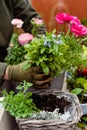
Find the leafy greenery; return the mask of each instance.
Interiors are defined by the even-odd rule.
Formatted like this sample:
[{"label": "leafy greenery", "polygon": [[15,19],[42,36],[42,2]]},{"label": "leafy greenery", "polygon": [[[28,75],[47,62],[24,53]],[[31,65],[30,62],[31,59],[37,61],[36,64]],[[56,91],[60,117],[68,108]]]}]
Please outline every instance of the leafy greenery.
[{"label": "leafy greenery", "polygon": [[[79,94],[82,92],[84,94],[86,94],[87,92],[87,79],[83,78],[77,78],[76,81],[76,85],[75,83],[76,87],[76,88],[71,91],[72,92],[78,95]],[[77,92],[76,93],[76,91],[77,91]]]},{"label": "leafy greenery", "polygon": [[12,43],[12,45],[11,45],[7,48],[8,54],[6,58],[5,57],[5,62],[6,62],[11,65],[18,64],[24,61],[25,61],[25,57],[26,51],[24,50],[24,46],[20,45],[17,40],[18,36],[16,33],[14,33],[11,39],[10,43]]},{"label": "leafy greenery", "polygon": [[[87,103],[87,97],[84,95],[87,94],[87,79],[86,79],[82,77],[78,78],[79,77],[74,77],[74,79],[71,78],[71,80],[69,80],[68,85],[69,90],[70,88],[70,92],[76,94],[78,96],[80,103]],[[85,129],[87,126],[87,115],[83,115],[81,118],[81,119],[77,124],[77,126],[81,128],[81,129]]]},{"label": "leafy greenery", "polygon": [[41,68],[45,74],[47,74],[52,73],[50,74],[52,77],[57,76],[64,70],[70,72],[71,74],[75,73],[75,71],[79,65],[86,63],[87,59],[86,57],[83,57],[83,49],[81,43],[82,42],[84,38],[80,39],[82,38],[75,37],[70,31],[70,27],[67,32],[68,33],[61,32],[61,33],[56,35],[56,30],[53,30],[53,32],[46,32],[46,35],[42,35],[36,34],[36,27],[38,29],[41,25],[39,26],[33,23],[35,21],[31,21],[31,22],[33,25],[33,31],[35,31],[35,36],[32,41],[29,42],[29,44],[26,44],[22,46],[20,45],[19,44],[17,40],[18,40],[18,33],[17,35],[13,35],[12,40],[11,38],[11,43],[15,44],[14,45],[13,47],[9,47],[8,50],[8,55],[5,60],[8,63],[12,65],[15,64],[17,64],[24,61],[25,60],[27,60],[27,64],[23,67],[26,69],[33,66],[37,66]]},{"label": "leafy greenery", "polygon": [[55,30],[52,32],[46,32],[46,36],[42,35],[38,38],[34,38],[31,42],[31,44],[27,44],[25,45],[25,49],[27,52],[26,56],[25,57],[27,61],[28,61],[26,66],[24,67],[28,66],[26,67],[37,66],[41,68],[45,74],[49,74],[51,72],[52,77],[53,76],[57,76],[63,70],[67,71],[71,73],[75,72],[75,71],[77,67],[78,66],[84,63],[86,59],[82,57],[83,50],[81,46],[81,44],[79,44],[79,40],[77,40],[74,36],[68,35],[67,37],[64,33],[58,34],[60,35],[55,35]]},{"label": "leafy greenery", "polygon": [[83,130],[84,129],[85,130],[87,126],[87,115],[83,115],[81,119],[82,120],[78,122],[77,125],[79,127]]},{"label": "leafy greenery", "polygon": [[[19,27],[16,25],[15,30],[11,38],[9,47],[7,48],[8,54],[6,58],[5,57],[5,62],[7,62],[7,63],[12,65],[21,63],[21,62],[25,61],[25,57],[26,51],[24,48],[24,45],[20,45],[19,41],[18,43],[18,38],[20,34],[19,31],[20,33]],[[32,29],[32,35],[35,37],[39,35],[39,30],[43,25],[43,21],[41,19],[35,18],[36,19],[31,19],[30,21],[31,23],[33,28]],[[18,25],[19,23],[20,22],[21,25],[21,21],[23,25],[23,22],[20,18],[19,20],[18,18],[19,22],[17,21],[16,20],[18,19],[14,19],[12,19],[16,21],[16,22],[17,25],[17,23],[18,22]],[[15,26],[14,23],[13,25]],[[28,43],[30,43],[29,41]]]},{"label": "leafy greenery", "polygon": [[17,86],[18,92],[17,94],[14,94],[13,90],[12,92],[11,90],[8,94],[5,89],[3,92],[3,98],[4,96],[2,103],[6,111],[10,112],[10,114],[16,118],[23,118],[31,116],[32,114],[41,111],[38,109],[37,108],[33,102],[32,98],[31,95],[32,97],[32,92],[27,92],[28,89],[31,85],[32,87],[32,84],[28,82],[25,81],[21,82],[19,86]]},{"label": "leafy greenery", "polygon": [[[73,87],[70,88],[71,89],[70,92],[76,94],[79,97],[79,99],[82,104],[83,100],[85,99],[84,96],[85,94],[87,94],[87,79],[84,78],[83,77],[80,77],[80,78],[76,78],[74,82],[71,83],[73,84]],[[70,81],[69,81],[70,82]],[[69,87],[68,88],[69,88]],[[79,96],[80,96],[80,97]]]}]

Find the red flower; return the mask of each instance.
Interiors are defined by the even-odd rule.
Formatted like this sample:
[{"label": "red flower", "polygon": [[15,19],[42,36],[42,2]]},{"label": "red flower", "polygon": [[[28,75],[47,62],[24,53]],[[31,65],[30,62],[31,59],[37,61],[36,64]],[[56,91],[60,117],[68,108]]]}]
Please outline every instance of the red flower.
[{"label": "red flower", "polygon": [[82,70],[82,74],[87,75],[87,69],[86,68]]}]

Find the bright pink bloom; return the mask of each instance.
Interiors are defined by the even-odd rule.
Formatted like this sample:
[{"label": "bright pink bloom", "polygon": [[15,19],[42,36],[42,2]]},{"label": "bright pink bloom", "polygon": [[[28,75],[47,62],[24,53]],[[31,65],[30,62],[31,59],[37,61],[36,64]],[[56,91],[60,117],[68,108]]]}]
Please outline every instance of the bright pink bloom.
[{"label": "bright pink bloom", "polygon": [[15,20],[14,18],[11,22],[11,24],[17,27],[18,28],[22,28],[22,26],[24,22],[20,19],[15,18]]},{"label": "bright pink bloom", "polygon": [[71,19],[71,15],[64,13],[60,13],[56,15],[56,18],[55,18],[58,23],[62,24],[66,22],[68,22],[69,23]]},{"label": "bright pink bloom", "polygon": [[33,39],[33,36],[31,34],[27,33],[23,33],[18,36],[18,40],[19,44],[23,45],[26,44]]},{"label": "bright pink bloom", "polygon": [[71,33],[72,31],[75,35],[76,36],[85,36],[87,33],[87,27],[83,26],[85,25],[80,24],[76,23],[78,24],[72,24],[70,30],[71,28]]},{"label": "bright pink bloom", "polygon": [[72,25],[72,23],[76,24],[74,23],[80,23],[80,20],[75,16],[65,13],[60,13],[56,15],[56,21],[61,24],[66,23],[64,22],[71,23]]},{"label": "bright pink bloom", "polygon": [[71,14],[71,18],[70,23],[73,24],[77,24],[77,23],[81,24],[80,20],[75,16],[72,16]]},{"label": "bright pink bloom", "polygon": [[34,24],[39,25],[43,25],[43,20],[37,18],[33,18]]}]

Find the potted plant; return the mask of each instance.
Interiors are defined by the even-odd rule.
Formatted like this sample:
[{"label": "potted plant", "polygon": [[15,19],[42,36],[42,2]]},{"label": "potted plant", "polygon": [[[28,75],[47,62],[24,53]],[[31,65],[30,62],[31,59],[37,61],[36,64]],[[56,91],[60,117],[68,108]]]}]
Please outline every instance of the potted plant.
[{"label": "potted plant", "polygon": [[[35,66],[40,67],[44,73],[48,75],[49,73],[52,78],[53,78],[60,75],[62,71],[66,71],[71,74],[72,77],[75,73],[78,67],[87,61],[87,59],[86,55],[82,55],[84,54],[84,48],[81,43],[83,43],[84,40],[86,40],[87,30],[87,28],[83,25],[82,25],[80,21],[77,17],[67,14],[63,13],[59,13],[55,18],[58,23],[62,24],[62,25],[66,23],[68,25],[68,29],[67,32],[62,31],[57,33],[59,34],[54,33],[57,31],[53,30],[52,32],[46,32],[46,34],[36,36],[37,32],[32,31],[33,35],[29,34],[20,34],[17,38],[17,44],[18,44],[22,45],[26,53],[24,57],[25,58],[27,62],[26,63],[23,67],[23,69],[26,69],[30,67]],[[74,123],[78,122],[78,117],[81,117],[82,113],[80,107],[78,99],[75,95],[62,93],[63,92],[60,92],[59,93],[57,89],[55,93],[52,89],[51,95],[52,94],[51,96],[54,96],[53,93],[57,96],[60,95],[60,98],[62,94],[64,97],[68,97],[70,101],[75,103],[74,105],[71,103],[73,107],[74,111],[71,111],[72,115],[71,123],[66,121],[65,121],[61,123],[63,125],[59,125],[59,124],[58,119],[55,125],[55,120],[51,122],[50,121],[52,120],[39,121],[31,121],[31,118],[27,119],[29,123],[28,127],[30,127],[30,126],[32,122],[32,126],[36,127],[35,122],[37,122],[39,126],[42,129],[44,123],[44,127],[50,127],[50,125],[54,127],[54,126],[60,129],[60,126],[62,129],[62,126],[67,127]],[[19,123],[20,126],[22,121],[26,128],[27,127],[26,120],[26,119],[21,119],[18,121]],[[47,96],[46,93],[50,93],[50,92],[46,90],[44,94],[45,94],[42,99],[44,99],[44,96]],[[15,96],[13,92],[11,92],[12,98],[16,97]],[[27,37],[26,40],[25,40],[22,38],[26,36]],[[24,94],[27,96],[27,95],[29,93],[23,93]],[[6,108],[10,106],[6,104]],[[21,115],[20,113],[20,117],[25,117]],[[42,92],[40,91],[38,94],[39,94]],[[7,93],[5,95],[9,96]],[[34,110],[39,110],[35,108]],[[22,95],[22,91],[21,90],[21,95]],[[49,96],[46,98],[49,99]],[[33,111],[30,112],[33,114]],[[19,93],[16,93],[19,95],[20,91]],[[65,102],[63,99],[63,103]],[[77,113],[77,109],[79,109],[78,111]],[[24,113],[24,109],[22,112]],[[26,101],[27,99],[27,97],[26,96]],[[31,100],[29,102],[33,100],[31,99]],[[21,88],[22,90],[22,85]],[[32,96],[30,96],[31,97],[32,99]],[[9,99],[8,102],[9,104]],[[22,104],[22,99],[21,102]],[[22,106],[23,108],[23,103]],[[20,112],[20,107],[19,110]],[[48,121],[48,126],[47,124]]]},{"label": "potted plant", "polygon": [[[53,129],[57,128],[58,130],[62,129],[62,126],[65,129],[70,127],[72,125],[79,121],[82,114],[82,112],[79,103],[78,98],[74,95],[70,93],[66,93],[54,90],[48,91],[42,91],[44,92],[38,91],[33,93],[28,91],[28,88],[33,85],[32,84],[28,82],[24,81],[17,86],[18,91],[19,92],[15,94],[12,90],[8,94],[5,89],[3,92],[3,99],[1,102],[6,111],[8,111],[16,120],[18,124],[19,130],[21,129],[25,130],[30,129],[36,129],[36,128],[41,130],[45,128],[46,130],[50,129],[50,126]],[[73,109],[73,111],[70,110]]]},{"label": "potted plant", "polygon": [[[5,62],[7,62],[7,63],[12,65],[21,63],[21,62],[25,61],[25,56],[26,52],[24,48],[24,44],[28,44],[27,43],[29,44],[33,37],[34,36],[35,36],[37,32],[37,36],[38,35],[38,31],[35,30],[38,30],[42,25],[43,27],[43,21],[37,18],[38,19],[32,19],[31,21],[33,25],[32,34],[32,35],[28,33],[23,32],[21,33],[20,34],[20,29],[21,29],[24,22],[20,19],[15,18],[15,19],[12,20],[11,23],[14,27],[15,29],[13,34],[11,38],[9,47],[7,48],[8,54],[6,58],[5,57]],[[20,40],[21,39],[23,40]]]},{"label": "potted plant", "polygon": [[[27,64],[25,67],[25,68],[30,67],[35,65],[41,67],[44,73],[47,74],[50,72],[51,72],[52,76],[56,76],[57,75],[63,70],[67,71],[71,73],[75,72],[75,71],[79,65],[80,65],[86,61],[86,57],[84,55],[84,57],[82,56],[83,52],[84,51],[82,46],[81,43],[86,39],[85,36],[87,34],[86,30],[87,31],[85,26],[81,25],[80,21],[76,17],[68,15],[69,14],[58,14],[58,16],[56,16],[56,20],[60,23],[63,24],[67,22],[68,23],[69,23],[68,29],[67,33],[62,32],[64,31],[57,33],[59,34],[55,34],[55,30],[52,32],[46,32],[46,35],[42,35],[38,38],[36,38],[36,37],[32,39],[31,44],[26,44],[24,47],[27,52],[26,56],[25,54],[26,61],[27,59]],[[78,32],[82,34],[75,34],[77,33],[73,31],[75,28],[74,23],[75,23],[77,27],[78,24],[78,30],[80,29],[80,32]],[[81,32],[81,28],[82,29],[84,28],[84,32]],[[80,28],[79,27],[80,25],[82,27]],[[62,16],[62,21],[61,19]],[[81,38],[82,36],[82,40]]]},{"label": "potted plant", "polygon": [[84,77],[75,77],[75,79],[72,79],[68,81],[68,87],[70,92],[76,94],[80,102],[81,107],[83,112],[83,116],[81,117],[81,121],[78,122],[80,123],[76,124],[81,128],[86,128],[87,118],[87,79]]},{"label": "potted plant", "polygon": [[[23,46],[24,52],[24,61],[25,59],[27,60],[27,64],[24,67],[24,69],[26,69],[32,66],[36,66],[40,67],[45,74],[49,74],[49,72],[52,77],[59,75],[63,70],[68,72],[73,73],[76,71],[77,67],[85,62],[86,62],[86,56],[82,56],[84,50],[81,44],[81,43],[87,39],[86,37],[87,33],[87,28],[83,25],[81,23],[79,19],[75,16],[70,15],[65,13],[61,13],[57,15],[56,14],[55,20],[59,23],[63,25],[63,24],[67,24],[68,25],[68,29],[66,33],[64,33],[63,29],[57,34],[54,33],[57,31],[53,30],[52,32],[46,32],[45,36],[44,34],[38,35],[38,33],[39,32],[35,31],[39,29],[37,28],[42,26],[42,22],[34,19],[31,21],[33,25],[32,34],[33,35],[29,34],[23,33],[25,34],[20,34],[16,39],[16,44],[20,44],[21,45],[20,48],[22,48]],[[10,56],[14,55],[14,51],[13,51]],[[23,54],[21,53],[23,52],[19,51],[20,54]],[[19,21],[17,27],[19,27]],[[15,47],[14,45],[13,49]],[[25,40],[24,38],[25,36]],[[8,57],[7,59],[9,59]],[[17,47],[16,48],[17,50]],[[19,59],[19,56],[18,57]]]}]

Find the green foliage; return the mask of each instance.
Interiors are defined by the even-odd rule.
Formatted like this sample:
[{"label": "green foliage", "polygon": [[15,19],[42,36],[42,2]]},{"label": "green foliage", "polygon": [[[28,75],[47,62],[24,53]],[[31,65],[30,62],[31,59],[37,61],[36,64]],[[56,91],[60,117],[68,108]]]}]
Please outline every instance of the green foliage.
[{"label": "green foliage", "polygon": [[5,89],[3,92],[3,96],[4,98],[2,102],[2,103],[6,111],[7,111],[13,116],[16,118],[25,118],[30,116],[34,113],[41,111],[38,109],[37,108],[33,102],[32,97],[31,98],[32,94],[31,92],[27,92],[28,88],[33,85],[31,84],[33,83],[31,83],[24,81],[23,82],[22,81],[18,87],[17,85],[18,93],[16,94],[15,95],[13,91],[10,91],[8,94]]},{"label": "green foliage", "polygon": [[55,35],[55,31],[50,33],[46,32],[46,36],[42,35],[38,38],[34,38],[31,42],[31,44],[27,44],[25,45],[25,49],[27,52],[26,56],[25,57],[28,62],[27,63],[25,67],[25,68],[33,66],[37,66],[41,68],[45,74],[49,74],[50,71],[52,76],[57,76],[63,70],[67,71],[71,73],[72,73],[76,70],[77,66],[82,65],[85,60],[82,56],[83,50],[77,39],[73,36],[70,35],[66,36],[63,33],[58,35]]},{"label": "green foliage", "polygon": [[77,95],[80,94],[87,94],[87,79],[83,78],[77,78],[76,80],[75,87],[77,88],[72,89],[71,92]]},{"label": "green foliage", "polygon": [[86,128],[86,124],[82,123],[83,122],[78,122],[77,125],[79,128],[84,129]]},{"label": "green foliage", "polygon": [[83,78],[78,78],[76,82],[78,84],[82,85],[83,88],[86,93],[87,91],[87,79]]},{"label": "green foliage", "polygon": [[[85,94],[87,94],[87,79],[80,77],[81,78],[74,77],[76,78],[72,80],[72,79],[68,82],[70,82],[69,85],[71,86],[72,85],[74,86],[70,88],[69,86],[67,87],[71,89],[71,91],[70,92],[77,95],[79,99],[80,103],[84,103],[84,99],[87,103],[87,100],[85,100],[86,96],[85,98]],[[78,127],[82,129],[85,129],[87,126],[87,115],[83,115],[81,118],[81,119],[77,124]],[[71,83],[71,85],[70,84]]]},{"label": "green foliage", "polygon": [[79,98],[80,102],[83,103],[85,99],[85,94],[87,94],[87,79],[83,78],[76,78],[74,82],[72,82],[73,86],[73,89],[72,87],[70,92],[76,94]]},{"label": "green foliage", "polygon": [[24,61],[25,61],[25,57],[26,51],[24,50],[24,46],[20,45],[17,40],[18,36],[15,32],[12,36],[10,43],[12,43],[12,47],[11,45],[7,48],[8,54],[6,58],[5,57],[5,62],[6,62],[11,65],[18,64]]},{"label": "green foliage", "polygon": [[85,130],[87,126],[87,115],[83,115],[81,119],[82,120],[78,122],[77,124],[78,128],[79,126],[80,128]]},{"label": "green foliage", "polygon": [[82,88],[76,88],[72,90],[71,89],[71,93],[74,93],[76,95],[80,94],[83,90]]}]

